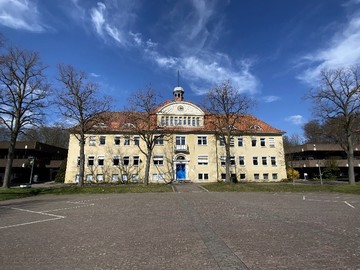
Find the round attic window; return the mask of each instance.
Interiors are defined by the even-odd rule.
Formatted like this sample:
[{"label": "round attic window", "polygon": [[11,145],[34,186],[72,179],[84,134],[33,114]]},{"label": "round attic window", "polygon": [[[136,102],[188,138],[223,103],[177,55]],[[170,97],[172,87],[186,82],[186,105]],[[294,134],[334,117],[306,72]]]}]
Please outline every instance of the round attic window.
[{"label": "round attic window", "polygon": [[185,108],[181,105],[180,105],[177,107],[178,111],[183,111],[184,109]]}]

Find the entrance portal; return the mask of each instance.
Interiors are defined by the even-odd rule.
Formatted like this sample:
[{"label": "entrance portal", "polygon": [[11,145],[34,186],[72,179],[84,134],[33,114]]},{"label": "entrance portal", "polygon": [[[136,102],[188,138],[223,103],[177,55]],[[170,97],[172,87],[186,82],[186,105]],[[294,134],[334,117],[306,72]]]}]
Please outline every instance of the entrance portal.
[{"label": "entrance portal", "polygon": [[179,180],[185,180],[186,176],[185,168],[185,164],[176,164],[176,179]]}]

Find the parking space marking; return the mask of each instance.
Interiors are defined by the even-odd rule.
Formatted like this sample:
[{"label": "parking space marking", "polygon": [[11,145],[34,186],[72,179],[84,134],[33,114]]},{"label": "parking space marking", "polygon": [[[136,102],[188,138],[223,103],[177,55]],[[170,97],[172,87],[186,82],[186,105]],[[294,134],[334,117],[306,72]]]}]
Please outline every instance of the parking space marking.
[{"label": "parking space marking", "polygon": [[44,222],[46,222],[65,218],[65,216],[56,215],[43,212],[34,211],[25,209],[12,207],[7,207],[3,206],[1,207],[25,212],[43,215],[53,217],[47,219],[39,220],[28,222],[21,223],[10,225],[0,227],[0,229],[4,229],[9,228],[22,226],[39,223]]},{"label": "parking space marking", "polygon": [[346,201],[343,202],[348,205],[350,207],[355,208],[355,207]]},{"label": "parking space marking", "polygon": [[343,200],[342,201],[340,197],[335,197],[335,199],[339,199],[341,200],[322,199],[316,199],[306,198],[304,194],[303,197],[303,201],[317,202],[321,202],[338,203],[344,203],[350,207],[354,209],[355,209],[355,205],[354,207],[350,202]]}]

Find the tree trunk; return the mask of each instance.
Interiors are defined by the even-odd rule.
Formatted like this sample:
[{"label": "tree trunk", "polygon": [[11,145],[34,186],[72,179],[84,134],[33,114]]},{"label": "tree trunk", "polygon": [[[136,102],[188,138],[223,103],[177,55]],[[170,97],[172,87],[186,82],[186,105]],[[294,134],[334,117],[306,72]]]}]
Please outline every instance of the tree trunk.
[{"label": "tree trunk", "polygon": [[348,133],[347,140],[348,145],[347,150],[348,170],[349,184],[354,185],[355,185],[355,181],[354,166],[354,151],[353,146],[352,135]]},{"label": "tree trunk", "polygon": [[144,181],[144,185],[148,185],[149,181],[150,164],[151,164],[152,151],[151,148],[148,148],[147,150],[146,161],[145,174]]},{"label": "tree trunk", "polygon": [[80,158],[79,175],[79,179],[78,186],[82,187],[84,182],[84,177],[85,159],[85,138],[82,134],[80,141]]},{"label": "tree trunk", "polygon": [[230,154],[230,139],[228,136],[227,141],[225,145],[226,155],[226,178],[225,182],[228,183],[232,182],[231,181],[230,168],[231,163]]},{"label": "tree trunk", "polygon": [[8,150],[8,155],[5,170],[4,178],[2,187],[5,188],[10,188],[10,185],[12,173],[12,168],[15,151],[15,148],[17,136],[13,134],[12,135],[10,140],[10,144]]}]

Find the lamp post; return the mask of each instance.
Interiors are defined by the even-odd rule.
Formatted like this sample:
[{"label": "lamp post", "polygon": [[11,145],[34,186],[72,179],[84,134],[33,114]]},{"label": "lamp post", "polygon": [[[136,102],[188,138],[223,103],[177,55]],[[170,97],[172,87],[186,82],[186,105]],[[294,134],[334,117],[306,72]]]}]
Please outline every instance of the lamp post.
[{"label": "lamp post", "polygon": [[33,184],[32,183],[33,171],[35,160],[36,159],[32,156],[30,156],[28,157],[31,167],[31,172],[30,174],[29,185]]}]

